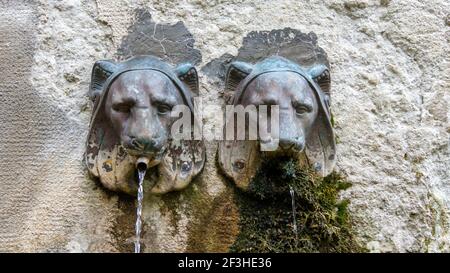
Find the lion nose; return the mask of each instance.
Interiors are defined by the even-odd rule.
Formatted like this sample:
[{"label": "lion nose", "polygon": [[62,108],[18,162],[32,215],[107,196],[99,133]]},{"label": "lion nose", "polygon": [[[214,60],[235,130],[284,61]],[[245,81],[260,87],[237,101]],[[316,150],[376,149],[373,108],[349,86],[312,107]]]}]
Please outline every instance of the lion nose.
[{"label": "lion nose", "polygon": [[279,141],[279,145],[283,150],[287,150],[292,148],[295,144],[296,143],[292,141],[287,139],[280,139]]},{"label": "lion nose", "polygon": [[279,145],[282,150],[294,150],[299,151],[299,152],[303,150],[305,145],[302,137],[296,137],[298,138],[290,139],[280,139],[279,141]]},{"label": "lion nose", "polygon": [[144,138],[136,138],[132,137],[130,142],[134,149],[135,148],[136,150],[151,151],[156,149],[157,143],[155,140]]}]

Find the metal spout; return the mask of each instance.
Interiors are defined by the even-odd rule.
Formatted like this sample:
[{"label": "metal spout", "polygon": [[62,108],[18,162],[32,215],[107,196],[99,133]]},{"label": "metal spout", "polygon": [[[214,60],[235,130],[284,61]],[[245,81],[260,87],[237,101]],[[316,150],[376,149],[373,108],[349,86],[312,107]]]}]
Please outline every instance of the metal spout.
[{"label": "metal spout", "polygon": [[150,160],[146,157],[141,157],[137,159],[135,165],[137,170],[140,171],[146,171],[148,169]]}]

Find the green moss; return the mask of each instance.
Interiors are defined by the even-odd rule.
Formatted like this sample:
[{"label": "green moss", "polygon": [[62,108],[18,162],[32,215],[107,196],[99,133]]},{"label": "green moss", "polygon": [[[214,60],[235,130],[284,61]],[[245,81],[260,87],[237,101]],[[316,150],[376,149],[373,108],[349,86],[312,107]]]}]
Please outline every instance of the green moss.
[{"label": "green moss", "polygon": [[[264,163],[250,185],[249,191],[245,193],[236,190],[240,213],[240,232],[235,242],[230,249],[231,252],[361,252],[366,251],[356,242],[347,208],[349,204],[349,200],[338,201],[338,194],[340,190],[346,189],[352,185],[345,181],[342,177],[335,173],[323,178],[317,176],[312,171],[300,169],[294,159],[284,158]],[[295,193],[295,211],[297,226],[297,232],[295,235],[293,227],[292,199],[289,190],[291,186]]]},{"label": "green moss", "polygon": [[236,205],[233,193],[234,189],[233,184],[225,183],[225,187],[221,193],[216,196],[209,194],[207,184],[210,183],[210,179],[204,171],[192,181],[191,185],[181,192],[188,204],[184,212],[189,220],[188,226],[186,229],[188,233],[186,252],[204,253],[205,252],[226,252],[233,243],[238,233],[238,209]]},{"label": "green moss", "polygon": [[178,206],[180,202],[180,196],[179,192],[171,192],[161,196],[161,199],[164,204],[165,205],[160,207],[160,212],[163,216],[164,215],[168,214],[172,228],[172,233],[174,237],[179,231],[178,228],[178,223],[180,222],[181,218],[181,214],[180,214]]}]

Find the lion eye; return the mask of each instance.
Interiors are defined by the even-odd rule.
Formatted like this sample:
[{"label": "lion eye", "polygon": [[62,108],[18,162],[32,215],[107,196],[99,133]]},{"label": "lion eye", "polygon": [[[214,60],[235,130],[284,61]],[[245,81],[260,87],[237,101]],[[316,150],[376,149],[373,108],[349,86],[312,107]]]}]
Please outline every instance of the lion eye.
[{"label": "lion eye", "polygon": [[157,106],[157,110],[159,114],[167,114],[167,113],[171,112],[172,108],[170,105],[166,104],[160,104]]},{"label": "lion eye", "polygon": [[115,104],[113,105],[113,109],[118,112],[125,113],[129,113],[131,109],[132,105],[124,103],[118,103],[120,104]]},{"label": "lion eye", "polygon": [[310,113],[312,111],[312,107],[308,105],[300,104],[298,105],[296,105],[295,108],[297,114],[300,115],[307,113]]}]

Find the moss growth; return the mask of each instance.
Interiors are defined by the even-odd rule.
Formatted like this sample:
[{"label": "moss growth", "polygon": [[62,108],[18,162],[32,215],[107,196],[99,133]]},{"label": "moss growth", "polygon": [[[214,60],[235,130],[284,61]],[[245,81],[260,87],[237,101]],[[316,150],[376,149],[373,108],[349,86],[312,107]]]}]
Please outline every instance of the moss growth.
[{"label": "moss growth", "polygon": [[[349,200],[338,201],[338,192],[352,186],[341,177],[336,172],[324,178],[319,177],[309,170],[301,170],[295,160],[284,158],[275,161],[265,162],[257,173],[251,184],[247,193],[236,191],[240,212],[240,232],[235,242],[230,249],[231,252],[361,252],[365,251],[356,241],[352,229],[347,209]],[[290,187],[295,191],[295,211],[297,226],[297,234],[294,233]]]},{"label": "moss growth", "polygon": [[190,186],[180,192],[186,201],[187,205],[184,212],[189,221],[187,229],[188,237],[186,244],[186,252],[194,253],[215,252],[226,252],[233,243],[239,232],[239,228],[238,224],[239,214],[233,194],[234,189],[233,185],[225,183],[225,187],[221,193],[217,195],[211,195],[207,189],[207,184],[210,183],[210,179],[206,172],[203,172],[193,180]]},{"label": "moss growth", "polygon": [[335,121],[334,116],[331,112],[330,114],[330,122],[333,128],[334,126],[335,128]]},{"label": "moss growth", "polygon": [[236,206],[232,197],[232,189],[224,189],[226,190],[206,205],[196,207],[197,212],[195,218],[192,218],[188,229],[189,234],[186,251],[189,252],[226,252],[233,243],[239,232],[238,219],[238,209]]},{"label": "moss growth", "polygon": [[[116,218],[112,225],[112,227],[110,231],[112,240],[117,250],[122,253],[130,252],[134,252],[134,240],[130,240],[135,236],[134,224],[136,220],[136,211],[135,198],[122,193],[115,193],[118,195],[118,199],[117,203],[120,213],[116,214]],[[141,247],[145,249],[145,244],[143,241]]]}]

